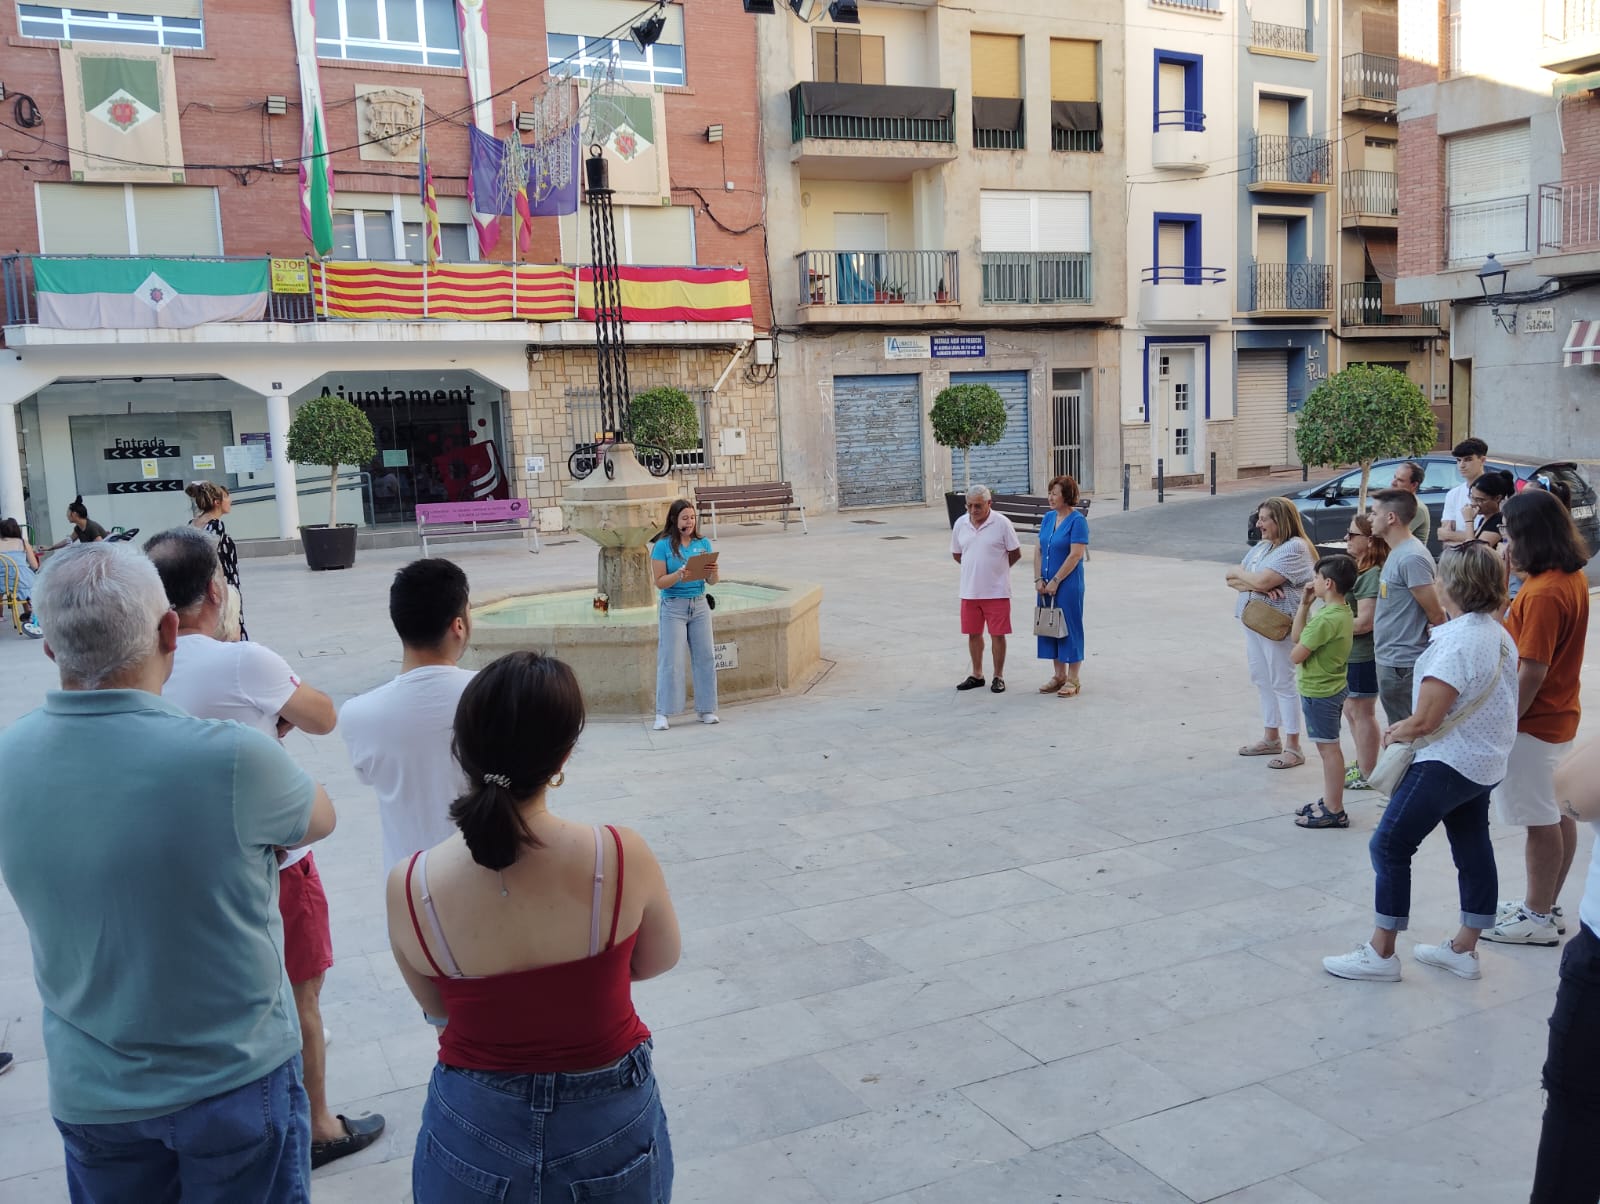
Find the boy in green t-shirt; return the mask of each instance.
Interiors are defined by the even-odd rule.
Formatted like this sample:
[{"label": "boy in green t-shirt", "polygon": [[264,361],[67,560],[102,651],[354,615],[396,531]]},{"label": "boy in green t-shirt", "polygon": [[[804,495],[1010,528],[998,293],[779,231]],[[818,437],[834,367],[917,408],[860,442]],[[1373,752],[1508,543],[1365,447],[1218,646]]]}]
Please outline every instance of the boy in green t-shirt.
[{"label": "boy in green t-shirt", "polygon": [[[1312,580],[1305,587],[1289,636],[1295,642],[1290,659],[1297,667],[1297,686],[1302,702],[1306,736],[1318,749],[1324,780],[1324,796],[1297,812],[1296,825],[1307,828],[1347,828],[1350,823],[1341,803],[1346,771],[1340,743],[1341,714],[1347,691],[1347,666],[1352,647],[1354,616],[1345,599],[1358,577],[1357,565],[1348,555],[1338,554],[1318,560]],[[1313,613],[1313,601],[1321,600],[1322,606]]]}]

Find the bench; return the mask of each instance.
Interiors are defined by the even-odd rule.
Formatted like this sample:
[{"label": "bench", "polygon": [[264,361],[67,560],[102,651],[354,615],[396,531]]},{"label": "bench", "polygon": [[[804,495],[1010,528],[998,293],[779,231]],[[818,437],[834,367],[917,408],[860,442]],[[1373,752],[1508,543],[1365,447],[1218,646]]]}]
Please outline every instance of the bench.
[{"label": "bench", "polygon": [[[1052,509],[1046,497],[1035,495],[1018,495],[994,493],[991,500],[993,510],[1007,517],[1015,527],[1034,531],[1038,531],[1044,515]],[[1081,497],[1075,504],[1077,509],[1087,517],[1093,499]]]},{"label": "bench", "polygon": [[416,507],[416,524],[424,558],[429,556],[428,537],[473,534],[488,531],[527,531],[532,533],[532,552],[541,552],[537,525],[528,498],[510,498],[438,503],[419,503]]},{"label": "bench", "polygon": [[695,505],[698,510],[709,509],[713,531],[713,539],[717,539],[717,524],[722,514],[732,515],[766,513],[782,513],[785,531],[790,523],[789,513],[797,513],[804,533],[809,534],[803,505],[796,501],[791,482],[774,482],[755,484],[719,486],[703,486],[695,488]]}]

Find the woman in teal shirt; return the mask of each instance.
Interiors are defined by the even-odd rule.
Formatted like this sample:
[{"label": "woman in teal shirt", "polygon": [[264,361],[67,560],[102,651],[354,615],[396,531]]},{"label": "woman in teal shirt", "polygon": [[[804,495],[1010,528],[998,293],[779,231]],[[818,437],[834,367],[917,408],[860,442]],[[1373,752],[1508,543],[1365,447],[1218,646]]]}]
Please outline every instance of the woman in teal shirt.
[{"label": "woman in teal shirt", "polygon": [[682,711],[686,703],[686,686],[682,664],[684,647],[687,643],[692,672],[696,710],[702,723],[718,724],[716,671],[710,606],[706,596],[706,584],[718,581],[716,566],[711,566],[704,576],[696,576],[686,565],[692,556],[713,551],[711,543],[700,534],[696,509],[689,499],[678,499],[671,504],[663,530],[655,537],[651,553],[655,584],[660,592],[655,730],[668,730],[668,716]]}]

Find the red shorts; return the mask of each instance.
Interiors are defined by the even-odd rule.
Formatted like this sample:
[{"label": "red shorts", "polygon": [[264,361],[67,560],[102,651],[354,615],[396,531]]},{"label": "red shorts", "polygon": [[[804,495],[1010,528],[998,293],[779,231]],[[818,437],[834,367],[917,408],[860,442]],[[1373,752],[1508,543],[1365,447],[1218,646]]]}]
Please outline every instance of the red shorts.
[{"label": "red shorts", "polygon": [[981,635],[986,627],[990,635],[1009,635],[1011,631],[1011,598],[961,599],[961,633],[967,635]]},{"label": "red shorts", "polygon": [[294,986],[315,979],[333,965],[333,959],[328,902],[313,856],[309,854],[280,873],[280,911],[283,919],[285,963],[289,980]]}]

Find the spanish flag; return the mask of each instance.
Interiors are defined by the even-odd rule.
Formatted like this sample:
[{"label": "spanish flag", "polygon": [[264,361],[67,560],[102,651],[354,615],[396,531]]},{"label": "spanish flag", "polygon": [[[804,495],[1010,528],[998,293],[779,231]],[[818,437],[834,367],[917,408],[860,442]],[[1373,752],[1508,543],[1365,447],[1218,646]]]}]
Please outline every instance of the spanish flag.
[{"label": "spanish flag", "polygon": [[[719,322],[752,321],[753,315],[748,272],[745,268],[669,266],[660,267],[624,266],[618,268],[623,320],[630,322]],[[578,318],[589,322],[595,319],[593,268],[578,268]]]}]

